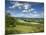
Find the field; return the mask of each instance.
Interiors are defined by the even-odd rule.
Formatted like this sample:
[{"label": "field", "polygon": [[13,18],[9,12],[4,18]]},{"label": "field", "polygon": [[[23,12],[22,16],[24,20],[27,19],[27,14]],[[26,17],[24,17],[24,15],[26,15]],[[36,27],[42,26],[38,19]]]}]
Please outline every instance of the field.
[{"label": "field", "polygon": [[19,33],[30,33],[35,32],[33,33],[38,32],[43,32],[44,30],[44,24],[42,24],[34,22],[27,22],[20,20],[22,21],[18,22],[20,24],[16,24],[16,31]]},{"label": "field", "polygon": [[[17,19],[15,19],[15,22],[14,25],[9,25],[9,27],[6,28],[6,34],[38,33],[38,32],[44,32],[44,22],[43,19],[40,19],[40,21],[37,19],[37,21],[36,21],[36,18],[34,19],[33,20],[30,18],[30,22],[28,17],[28,21],[27,20],[24,20],[25,18],[17,18]],[[31,20],[32,20],[32,21]],[[15,26],[14,25],[15,25]]]}]

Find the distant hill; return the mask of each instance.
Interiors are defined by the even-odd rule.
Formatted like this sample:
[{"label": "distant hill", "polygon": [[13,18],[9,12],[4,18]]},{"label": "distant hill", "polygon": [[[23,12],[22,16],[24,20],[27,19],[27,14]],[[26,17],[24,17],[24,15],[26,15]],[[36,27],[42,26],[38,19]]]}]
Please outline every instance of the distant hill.
[{"label": "distant hill", "polygon": [[13,17],[17,20],[18,19],[30,22],[44,22],[44,18],[29,18],[17,17]]}]

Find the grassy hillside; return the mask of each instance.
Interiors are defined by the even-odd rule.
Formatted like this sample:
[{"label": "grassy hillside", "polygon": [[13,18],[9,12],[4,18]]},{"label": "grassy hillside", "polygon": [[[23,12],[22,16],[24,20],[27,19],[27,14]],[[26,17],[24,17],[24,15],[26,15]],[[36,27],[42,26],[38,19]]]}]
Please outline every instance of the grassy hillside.
[{"label": "grassy hillside", "polygon": [[41,22],[43,21],[35,22],[34,21],[30,22],[19,19],[17,20],[16,21],[16,29],[17,33],[27,33],[38,32],[44,32],[44,23]]},{"label": "grassy hillside", "polygon": [[24,33],[29,33],[40,32],[44,32],[44,19],[42,18],[37,18],[39,19],[35,18],[13,18],[15,19],[15,23],[14,21],[13,25],[8,25],[10,26],[6,28],[6,32],[9,34],[10,34],[17,33],[15,34]]}]

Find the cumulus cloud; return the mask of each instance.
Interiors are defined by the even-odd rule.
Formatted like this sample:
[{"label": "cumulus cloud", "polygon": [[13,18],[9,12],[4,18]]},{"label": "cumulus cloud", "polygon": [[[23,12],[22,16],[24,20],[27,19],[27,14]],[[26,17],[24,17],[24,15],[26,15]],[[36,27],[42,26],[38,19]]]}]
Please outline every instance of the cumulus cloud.
[{"label": "cumulus cloud", "polygon": [[31,5],[27,3],[25,3],[13,2],[14,3],[10,2],[13,4],[15,4],[9,7],[10,8],[12,9],[13,8],[19,7],[17,8],[22,9],[23,6],[24,10],[21,11],[24,12],[30,12],[34,10],[33,8],[29,9],[29,5],[31,8]]},{"label": "cumulus cloud", "polygon": [[32,6],[28,3],[23,3],[15,2],[11,2],[11,4],[14,4],[8,8],[12,8],[19,7],[20,9],[21,5],[24,9],[29,9],[29,5],[30,7]]},{"label": "cumulus cloud", "polygon": [[17,8],[22,9],[22,7],[20,6]]},{"label": "cumulus cloud", "polygon": [[23,4],[18,2],[15,2],[14,5],[13,5],[8,8],[13,8],[21,6],[23,6]]},{"label": "cumulus cloud", "polygon": [[22,12],[29,12],[27,10],[23,10]]},{"label": "cumulus cloud", "polygon": [[31,12],[35,10],[36,9],[32,8],[27,10],[29,11],[30,12]]},{"label": "cumulus cloud", "polygon": [[36,9],[32,8],[31,7],[31,11],[34,11]]},{"label": "cumulus cloud", "polygon": [[32,12],[36,13],[37,12],[33,10],[36,10],[32,8],[30,9],[26,9],[21,11],[24,12],[28,13]]},{"label": "cumulus cloud", "polygon": [[26,3],[25,3],[23,7],[25,8],[23,9],[29,9],[29,7],[30,5]]}]

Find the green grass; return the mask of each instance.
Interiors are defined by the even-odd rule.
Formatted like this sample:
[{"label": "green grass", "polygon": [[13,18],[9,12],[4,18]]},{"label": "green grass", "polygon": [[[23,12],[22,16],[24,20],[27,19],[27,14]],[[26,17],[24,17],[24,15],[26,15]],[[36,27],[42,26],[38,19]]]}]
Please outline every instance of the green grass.
[{"label": "green grass", "polygon": [[21,20],[17,20],[15,23],[16,27],[12,27],[12,26],[6,28],[6,30],[7,32],[12,34],[13,33],[18,33],[16,34],[23,33],[30,33],[35,32],[33,33],[38,32],[44,32],[44,24],[42,23],[32,22],[28,22]]},{"label": "green grass", "polygon": [[43,32],[44,30],[44,25],[39,23],[33,22],[17,22],[16,25],[16,30],[21,33],[27,33],[38,32]]},{"label": "green grass", "polygon": [[20,33],[24,33],[35,32],[43,32],[40,30],[44,30],[43,29],[42,25],[41,27],[36,25],[36,26],[31,25],[33,26],[28,26],[20,25],[16,25],[16,31],[17,29]]}]

